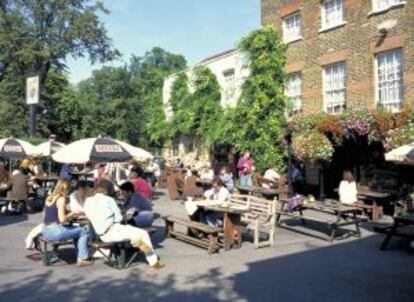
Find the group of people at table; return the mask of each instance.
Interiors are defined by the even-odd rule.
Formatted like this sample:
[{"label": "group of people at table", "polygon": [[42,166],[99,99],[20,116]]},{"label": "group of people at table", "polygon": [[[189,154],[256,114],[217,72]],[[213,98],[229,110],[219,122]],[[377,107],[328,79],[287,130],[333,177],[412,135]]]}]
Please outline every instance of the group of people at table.
[{"label": "group of people at table", "polygon": [[[45,201],[43,222],[31,231],[26,240],[26,247],[31,248],[33,239],[40,233],[46,240],[55,241],[60,241],[76,239],[77,265],[82,266],[93,264],[88,243],[97,237],[104,242],[116,242],[129,240],[132,246],[144,252],[149,266],[154,269],[161,269],[164,265],[154,251],[150,236],[143,228],[151,226],[153,221],[151,180],[145,179],[144,169],[136,165],[130,167],[128,175],[119,182],[112,181],[108,175],[107,165],[97,165],[93,184],[85,178],[79,177],[76,182],[76,190],[72,189],[70,177],[61,177]],[[217,178],[209,165],[204,165],[198,174],[201,179],[211,180],[212,187],[204,192],[204,199],[214,201],[219,205],[228,201],[234,189],[233,175],[223,168]],[[344,172],[344,179],[340,184],[339,190],[340,202],[347,204],[357,203],[357,193],[356,184],[350,172]],[[254,167],[249,151],[245,153],[237,165],[241,186],[251,186]],[[216,226],[222,223],[222,213],[200,211],[188,213],[191,218],[203,223]],[[265,172],[264,177],[271,180],[278,181],[279,175],[274,168],[270,168]],[[71,223],[82,215],[90,222],[89,227],[83,226],[77,226]],[[25,175],[30,168],[23,162],[17,172],[13,172],[11,178],[20,173]],[[124,215],[115,199],[124,198]],[[0,182],[5,183],[4,174],[5,167],[0,165]],[[21,184],[13,183],[11,187],[19,186]],[[192,202],[191,198],[186,202]]]},{"label": "group of people at table", "polygon": [[[130,241],[131,245],[144,253],[151,269],[159,269],[165,266],[154,252],[150,236],[144,228],[151,226],[154,218],[152,206],[152,189],[150,183],[146,180],[144,170],[136,165],[132,166],[127,177],[117,184],[111,181],[107,174],[106,165],[98,165],[96,173],[92,183],[82,176],[77,177],[75,190],[71,192],[73,181],[69,178],[60,178],[46,200],[44,208],[43,222],[32,230],[26,239],[26,248],[33,247],[33,240],[38,234],[42,234],[43,238],[50,241],[63,241],[74,239],[76,243],[77,261],[77,266],[84,266],[93,264],[89,243],[98,237],[102,242],[113,242]],[[73,224],[80,218],[86,218],[89,223],[85,225]],[[122,211],[117,202],[119,199],[123,200]]]}]

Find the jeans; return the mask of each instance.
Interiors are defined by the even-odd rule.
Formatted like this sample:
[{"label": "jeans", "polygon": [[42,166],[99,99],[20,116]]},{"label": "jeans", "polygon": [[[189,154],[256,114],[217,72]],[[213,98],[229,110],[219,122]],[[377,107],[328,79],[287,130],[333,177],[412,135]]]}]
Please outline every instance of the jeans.
[{"label": "jeans", "polygon": [[89,258],[88,241],[89,236],[87,230],[81,227],[70,226],[59,224],[54,224],[47,226],[42,230],[42,234],[45,239],[52,241],[58,241],[74,239],[76,244],[76,248],[77,256],[78,260],[84,260]]},{"label": "jeans", "polygon": [[252,175],[250,174],[248,175],[240,175],[240,186],[252,186]]},{"label": "jeans", "polygon": [[140,227],[149,227],[152,225],[154,218],[153,220],[153,216],[152,212],[146,211],[142,211],[137,215],[132,218],[135,226]]},{"label": "jeans", "polygon": [[223,213],[214,212],[208,211],[201,211],[199,217],[199,221],[204,224],[211,226],[219,227],[221,221],[223,221],[224,217]]}]

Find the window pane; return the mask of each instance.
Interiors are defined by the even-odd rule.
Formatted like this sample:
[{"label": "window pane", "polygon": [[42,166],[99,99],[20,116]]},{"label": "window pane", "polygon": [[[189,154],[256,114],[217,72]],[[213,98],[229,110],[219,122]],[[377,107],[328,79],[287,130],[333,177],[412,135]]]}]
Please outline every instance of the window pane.
[{"label": "window pane", "polygon": [[396,111],[402,107],[403,98],[402,59],[402,54],[401,50],[392,50],[394,51],[387,52],[377,55],[376,59],[377,61],[377,85],[378,103],[389,110]]},{"label": "window pane", "polygon": [[339,63],[337,64],[331,65],[324,68],[324,98],[325,108],[328,113],[338,113],[342,111],[345,107],[346,102],[345,95],[345,63]]}]

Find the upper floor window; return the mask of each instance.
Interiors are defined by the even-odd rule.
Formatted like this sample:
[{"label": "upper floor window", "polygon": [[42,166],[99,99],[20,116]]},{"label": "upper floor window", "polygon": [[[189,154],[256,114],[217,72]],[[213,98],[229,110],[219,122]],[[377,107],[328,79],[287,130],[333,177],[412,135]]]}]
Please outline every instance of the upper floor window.
[{"label": "upper floor window", "polygon": [[224,90],[224,94],[226,102],[231,100],[234,97],[236,88],[235,85],[235,70],[233,69],[229,69],[223,72],[223,73],[225,85]]},{"label": "upper floor window", "polygon": [[302,38],[301,33],[301,17],[299,13],[286,17],[283,21],[283,37],[285,42],[288,43]]},{"label": "upper floor window", "polygon": [[340,25],[344,24],[345,20],[344,0],[327,0],[322,3],[321,10],[322,29],[331,28]]},{"label": "upper floor window", "polygon": [[376,88],[377,104],[393,112],[397,112],[402,108],[403,100],[403,77],[402,54],[401,48],[376,55]]},{"label": "upper floor window", "polygon": [[295,73],[293,74],[292,74],[287,82],[285,90],[285,94],[291,102],[292,109],[291,111],[292,115],[299,113],[302,109],[302,75],[299,73]]},{"label": "upper floor window", "polygon": [[406,0],[373,0],[373,10],[374,12],[379,11],[386,10],[394,6],[401,4],[405,4],[406,2]]},{"label": "upper floor window", "polygon": [[342,112],[345,107],[346,103],[345,73],[345,63],[343,62],[338,63],[326,66],[323,70],[323,78],[324,100],[324,108],[327,113],[331,113],[336,114]]}]

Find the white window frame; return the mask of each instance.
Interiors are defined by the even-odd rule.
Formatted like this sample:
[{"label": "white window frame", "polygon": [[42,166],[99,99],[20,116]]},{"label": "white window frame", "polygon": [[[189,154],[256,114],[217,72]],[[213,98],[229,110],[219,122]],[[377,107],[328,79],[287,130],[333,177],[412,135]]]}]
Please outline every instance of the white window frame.
[{"label": "white window frame", "polygon": [[[323,92],[323,104],[324,108],[323,108],[326,113],[333,114],[340,114],[346,107],[346,80],[347,76],[346,75],[346,65],[345,61],[343,61],[323,66],[322,70]],[[329,70],[338,67],[343,67],[342,78],[343,84],[339,87],[328,90],[327,79],[328,81],[328,72],[332,72]],[[336,101],[332,102],[332,101],[328,103],[328,94],[338,94],[342,92],[343,90],[343,101]],[[330,80],[334,81],[335,79]]]},{"label": "white window frame", "polygon": [[[321,7],[321,27],[320,32],[323,31],[341,26],[345,24],[346,24],[345,17],[345,0],[326,0],[322,2]],[[335,10],[336,16],[335,14],[330,17],[335,16],[337,20],[335,20],[328,22],[328,16],[329,11],[328,9],[328,5],[333,5]]]},{"label": "white window frame", "polygon": [[236,86],[235,69],[233,68],[231,69],[226,70],[223,72],[224,84],[224,95],[225,105],[228,105],[233,98],[234,98],[236,91]]},{"label": "white window frame", "polygon": [[[301,72],[296,72],[289,75],[289,78],[286,84],[285,91],[285,96],[290,100],[292,105],[292,109],[290,113],[290,115],[294,115],[299,113],[302,111],[303,105],[303,76]],[[291,84],[293,83],[292,82],[296,81],[296,83]]]},{"label": "white window frame", "polygon": [[406,4],[408,2],[405,0],[372,0],[372,10],[371,14],[373,13],[377,13],[386,11],[394,7],[398,7]]},{"label": "white window frame", "polygon": [[[283,24],[283,39],[285,43],[288,43],[303,39],[302,34],[302,18],[300,12],[298,12],[291,15],[285,17],[282,22]],[[292,21],[293,19],[293,22],[298,23],[298,30],[288,30],[288,22]],[[294,19],[298,18],[296,21]]]},{"label": "white window frame", "polygon": [[[387,110],[394,112],[399,112],[403,108],[404,100],[403,65],[404,61],[402,48],[399,48],[388,51],[379,53],[376,54],[374,59],[375,63],[375,91],[376,105],[381,106]],[[382,57],[389,61],[384,64],[394,64],[392,72],[394,79],[390,79],[389,69],[385,77],[389,80],[385,80],[383,84],[381,84],[380,75],[379,76],[380,69],[380,65],[379,61]],[[400,60],[398,65],[395,66],[395,61],[397,58]],[[381,90],[386,90],[382,93],[381,95]],[[397,66],[398,70],[394,70]],[[381,96],[385,94],[385,97]]]}]

